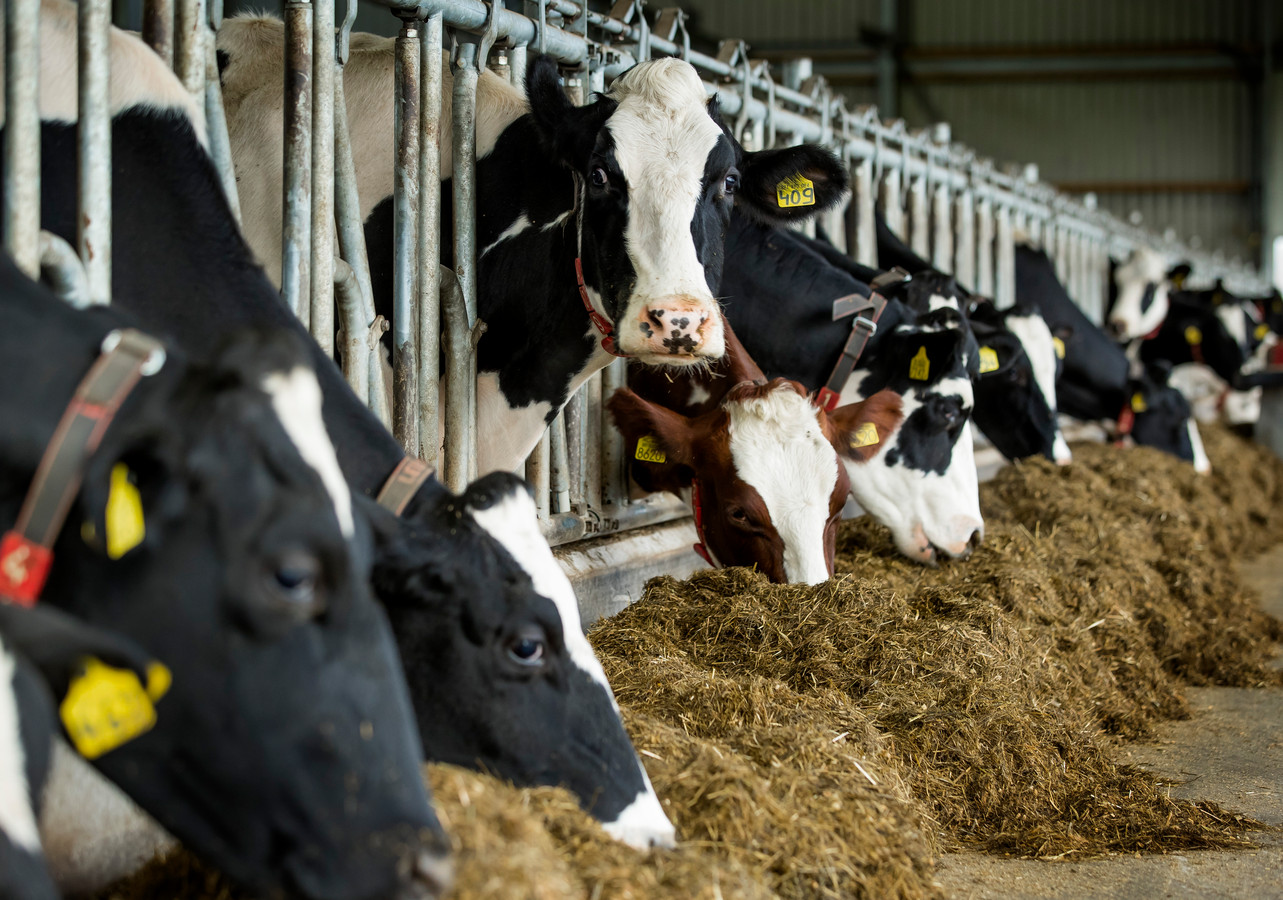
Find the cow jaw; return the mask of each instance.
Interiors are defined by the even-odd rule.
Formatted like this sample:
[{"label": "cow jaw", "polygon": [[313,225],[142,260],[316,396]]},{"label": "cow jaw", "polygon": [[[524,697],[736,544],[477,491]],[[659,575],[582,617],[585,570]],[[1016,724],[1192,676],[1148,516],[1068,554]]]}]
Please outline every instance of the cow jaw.
[{"label": "cow jaw", "polygon": [[760,494],[783,545],[783,569],[787,583],[820,584],[831,576],[825,552],[824,534],[838,477],[838,454],[822,432],[816,407],[789,387],[783,385],[765,396],[728,403],[730,450],[737,476]]}]

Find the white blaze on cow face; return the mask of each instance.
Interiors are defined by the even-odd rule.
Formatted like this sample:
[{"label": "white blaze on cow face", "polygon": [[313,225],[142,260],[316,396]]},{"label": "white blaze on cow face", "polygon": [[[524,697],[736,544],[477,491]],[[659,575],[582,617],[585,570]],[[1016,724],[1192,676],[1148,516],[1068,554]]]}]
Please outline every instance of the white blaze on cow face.
[{"label": "white blaze on cow face", "polygon": [[1193,456],[1193,463],[1195,471],[1200,474],[1210,473],[1211,469],[1210,461],[1206,453],[1197,424],[1192,417],[1187,424]]},{"label": "white blaze on cow face", "polygon": [[1144,336],[1162,324],[1168,312],[1170,285],[1166,278],[1167,266],[1161,255],[1147,248],[1138,248],[1128,261],[1114,270],[1118,297],[1110,314],[1109,325],[1118,340],[1130,340]]},{"label": "white blaze on cow face", "polygon": [[0,641],[0,832],[18,847],[30,853],[39,853],[40,841],[31,804],[21,732],[21,724],[14,685],[16,660]]},{"label": "white blaze on cow face", "polygon": [[[694,243],[691,229],[700,197],[706,161],[724,133],[708,113],[708,97],[695,68],[676,58],[641,63],[615,82],[609,95],[619,103],[605,126],[614,140],[615,159],[628,185],[628,215],[623,238],[637,280],[616,324],[620,351],[650,363],[669,365],[696,362],[698,357],[720,358],[724,351],[723,324]],[[661,343],[666,334],[654,328],[658,312],[665,324],[684,317],[690,321],[683,331],[696,342],[691,352],[674,355]]]},{"label": "white blaze on cow face", "polygon": [[810,401],[785,384],[765,396],[725,404],[729,417],[730,451],[737,476],[760,494],[783,545],[783,570],[788,583],[819,584],[830,578],[823,541],[837,479],[839,461],[833,445],[826,439],[818,419],[818,410]]},{"label": "white blaze on cow face", "polygon": [[[535,591],[553,602],[561,620],[564,645],[573,664],[584,672],[604,690],[613,707],[618,711],[608,680],[582,630],[578,604],[570,582],[554,558],[537,525],[537,512],[532,499],[524,489],[517,489],[499,501],[483,509],[469,508],[468,512],[475,522],[498,542],[530,577]],[[613,822],[603,823],[605,830],[618,840],[640,849],[656,846],[670,847],[675,845],[675,828],[666,816],[644,769],[637,759],[644,787]]]},{"label": "white blaze on cow face", "polygon": [[286,372],[272,373],[263,379],[261,387],[268,394],[275,412],[303,460],[316,471],[332,500],[341,531],[345,537],[351,538],[355,532],[350,491],[339,465],[333,445],[326,430],[322,416],[322,395],[314,373],[308,368],[300,366]]},{"label": "white blaze on cow face", "polygon": [[1004,320],[1008,329],[1019,339],[1030,362],[1038,389],[1049,409],[1054,430],[1053,447],[1053,460],[1059,464],[1066,464],[1072,461],[1072,455],[1059,425],[1057,414],[1056,378],[1057,358],[1053,336],[1043,317],[1037,314],[1026,316],[1010,315]]}]

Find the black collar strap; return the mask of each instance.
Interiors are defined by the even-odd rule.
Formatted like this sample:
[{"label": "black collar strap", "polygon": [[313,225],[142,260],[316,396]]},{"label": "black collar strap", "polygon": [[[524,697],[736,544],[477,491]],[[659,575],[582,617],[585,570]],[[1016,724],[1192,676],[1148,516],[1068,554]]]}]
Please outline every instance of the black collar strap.
[{"label": "black collar strap", "polygon": [[433,467],[418,459],[406,456],[397,465],[380,490],[376,500],[379,505],[398,516],[402,514],[410,500],[419,489],[433,474]]},{"label": "black collar strap", "polygon": [[166,353],[161,342],[132,328],[112,331],[103,340],[99,357],[76,389],[42,457],[14,527],[0,541],[0,601],[30,607],[38,601],[52,562],[52,547],[81,484],[85,464],[123,403],[141,378],[155,374],[165,363]]},{"label": "black collar strap", "polygon": [[833,301],[833,322],[854,315],[851,332],[825,386],[817,393],[816,404],[829,413],[837,406],[841,392],[865,349],[870,338],[876,333],[878,321],[888,302],[882,291],[891,286],[901,284],[911,280],[911,276],[904,270],[898,267],[876,277],[871,284],[871,295],[867,299],[856,293]]}]

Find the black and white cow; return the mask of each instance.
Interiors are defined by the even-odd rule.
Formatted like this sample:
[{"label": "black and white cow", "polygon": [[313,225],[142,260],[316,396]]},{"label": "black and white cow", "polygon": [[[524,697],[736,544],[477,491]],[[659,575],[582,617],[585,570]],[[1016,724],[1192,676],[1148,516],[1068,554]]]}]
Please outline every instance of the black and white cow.
[{"label": "black and white cow", "polygon": [[[838,401],[844,405],[864,399],[884,388],[902,394],[904,423],[879,445],[877,454],[863,463],[844,460],[854,498],[868,513],[891,529],[899,551],[920,562],[935,562],[938,553],[965,557],[983,532],[969,422],[973,401],[971,370],[975,365],[973,342],[960,311],[933,300],[950,290],[948,279],[914,279],[889,301],[875,333]],[[851,331],[851,320],[832,321],[832,301],[854,294],[868,296],[869,286],[838,266],[830,264],[815,244],[791,232],[754,223],[735,215],[727,241],[728,264],[722,287],[728,323],[767,376],[791,378],[814,390],[824,386]]]},{"label": "black and white cow", "polygon": [[[304,335],[324,400],[322,412],[342,470],[360,508],[375,525],[373,584],[398,641],[427,758],[483,768],[522,784],[565,784],[614,836],[638,846],[673,843],[674,831],[625,732],[607,680],[583,633],[574,592],[538,531],[533,500],[523,482],[507,473],[491,474],[456,496],[429,478],[397,519],[363,500],[377,493],[404,457],[399,445],[349,389],[336,367],[304,333],[254,259],[232,218],[192,117],[189,96],[151,50],[131,35],[112,32],[113,84],[119,86],[113,125],[113,301],[196,355],[207,353],[212,341],[243,327],[268,325]],[[43,227],[68,238],[75,236],[75,136],[64,118],[43,123]],[[70,29],[42,27],[43,68],[72,70],[74,38],[74,6],[46,1],[46,10],[72,17]]]},{"label": "black and white cow", "polygon": [[60,896],[43,858],[38,827],[43,792],[52,764],[52,738],[61,731],[54,711],[88,657],[118,670],[131,672],[145,685],[152,660],[137,646],[118,635],[89,626],[48,605],[25,608],[0,602],[0,896],[14,900],[52,900]]},{"label": "black and white cow", "polygon": [[1063,368],[1056,388],[1060,412],[1085,421],[1108,420],[1138,444],[1152,446],[1193,462],[1200,472],[1210,468],[1187,402],[1175,389],[1167,386],[1170,366],[1141,366],[1135,374],[1125,352],[1091,321],[1073,301],[1056,275],[1054,265],[1043,251],[1025,244],[1015,246],[1016,302],[1035,306],[1061,338],[1064,348]]},{"label": "black and white cow", "polygon": [[1171,291],[1191,272],[1187,263],[1169,267],[1163,255],[1147,247],[1137,247],[1125,261],[1118,263],[1110,259],[1109,292],[1104,329],[1116,341],[1125,343],[1152,333],[1161,325],[1167,315]]},{"label": "black and white cow", "polygon": [[[574,108],[560,87],[554,61],[535,57],[526,76],[526,94],[488,71],[481,74],[477,97],[477,186],[478,314],[488,327],[478,346],[477,416],[479,471],[517,470],[571,393],[619,354],[657,365],[690,365],[721,357],[724,345],[716,299],[723,267],[723,237],[733,205],[758,219],[782,223],[806,218],[834,203],[846,189],[846,172],[829,152],[811,144],[746,154],[730,138],[694,67],[676,58],[643,62],[616,79],[607,94]],[[223,87],[248,241],[273,278],[280,271],[282,24],[273,18],[232,18],[220,30],[219,49],[225,56]],[[392,39],[354,35],[345,81],[350,129],[379,309],[390,310],[393,78]],[[776,186],[795,175],[810,181],[814,204],[780,208]],[[443,246],[450,247],[449,197],[445,197]],[[450,160],[449,128],[442,130],[441,159]],[[451,91],[447,77],[443,121],[449,121]],[[582,292],[575,273],[582,266]]]},{"label": "black and white cow", "polygon": [[[303,345],[293,334],[263,331],[244,335],[201,367],[189,365],[172,350],[131,392],[85,465],[78,492],[52,548],[53,563],[40,600],[87,623],[122,633],[167,666],[173,675],[154,729],[96,758],[95,766],[179,838],[250,889],[319,897],[394,897],[405,891],[441,892],[448,884],[448,847],[419,778],[421,751],[387,620],[368,590],[370,529],[353,504],[320,415],[321,396]],[[0,259],[0,332],[8,341],[0,360],[0,381],[28,387],[0,395],[0,527],[11,528],[44,453],[78,385],[110,333],[129,323],[116,310],[75,311],[29,280],[5,257]],[[86,835],[97,827],[93,799],[80,796],[73,826]],[[115,503],[133,509],[125,524],[107,509]]]}]

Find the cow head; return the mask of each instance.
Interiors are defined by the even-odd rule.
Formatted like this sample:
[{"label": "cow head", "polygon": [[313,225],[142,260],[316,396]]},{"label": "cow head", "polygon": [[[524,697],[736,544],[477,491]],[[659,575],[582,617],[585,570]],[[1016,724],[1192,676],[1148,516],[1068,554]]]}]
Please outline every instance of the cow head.
[{"label": "cow head", "polygon": [[[577,229],[585,290],[593,308],[612,324],[616,352],[656,365],[686,365],[721,357],[724,347],[723,325],[714,295],[720,283],[725,233],[734,204],[777,222],[812,216],[838,200],[847,186],[844,168],[828,151],[809,145],[751,153],[740,151],[728,134],[694,67],[674,57],[643,62],[616,79],[609,92],[583,107],[573,107],[560,88],[555,62],[546,56],[533,60],[526,79],[531,114],[547,148],[576,175]],[[798,205],[780,206],[777,191],[785,182],[798,185]]]},{"label": "cow head", "polygon": [[1181,267],[1169,270],[1162,255],[1146,247],[1137,247],[1126,262],[1115,267],[1110,281],[1111,305],[1105,329],[1116,341],[1128,341],[1147,335],[1161,325],[1167,314],[1172,277],[1181,278]]},{"label": "cow head", "polygon": [[976,424],[1006,458],[1014,460],[1040,454],[1061,464],[1069,463],[1073,458],[1059,426],[1057,415],[1056,382],[1063,367],[1064,341],[1068,336],[1066,329],[1055,335],[1035,307],[1021,304],[1000,312],[985,300],[972,304],[970,322],[978,343],[978,374],[974,381]]},{"label": "cow head", "polygon": [[[118,630],[168,667],[173,677],[152,730],[96,759],[98,768],[187,845],[252,890],[309,897],[352,898],[435,895],[449,886],[448,848],[419,777],[421,751],[387,621],[369,592],[369,526],[356,514],[320,416],[321,396],[304,347],[291,334],[248,334],[204,369],[187,369],[173,359],[134,392],[86,467],[82,489],[58,543],[45,598],[88,622]],[[111,504],[132,508],[125,531]]]},{"label": "cow head", "polygon": [[1134,418],[1129,437],[1135,444],[1153,447],[1193,463],[1196,471],[1203,473],[1210,472],[1210,463],[1206,455],[1188,400],[1175,388],[1168,383],[1171,372],[1170,364],[1161,362],[1148,364],[1140,374],[1129,378],[1124,410],[1130,410]]},{"label": "cow head", "polygon": [[538,530],[535,507],[526,483],[508,473],[492,473],[473,483],[461,496],[443,496],[432,504],[417,496],[400,520],[383,515],[373,582],[393,621],[428,759],[486,770],[522,785],[562,785],[569,788],[614,837],[638,847],[673,845],[675,835],[625,731],[607,679],[583,633],[575,593]]},{"label": "cow head", "polygon": [[883,387],[902,395],[904,419],[899,429],[878,447],[877,453],[864,465],[848,467],[853,496],[866,511],[889,528],[900,551],[916,561],[933,564],[941,553],[954,557],[966,557],[983,535],[973,443],[968,421],[975,403],[970,372],[973,341],[958,311],[944,307],[900,325],[881,339],[875,354],[853,378],[861,395]]},{"label": "cow head", "polygon": [[863,463],[900,422],[899,398],[889,391],[826,413],[813,403],[799,383],[780,378],[765,383],[741,382],[729,391],[718,408],[691,417],[643,399],[629,389],[618,389],[608,404],[616,424],[631,446],[649,438],[648,461],[638,464],[646,473],[649,488],[679,493],[698,484],[703,543],[716,565],[754,567],[778,583],[820,584],[832,575],[837,522],[850,487],[842,458]]}]

